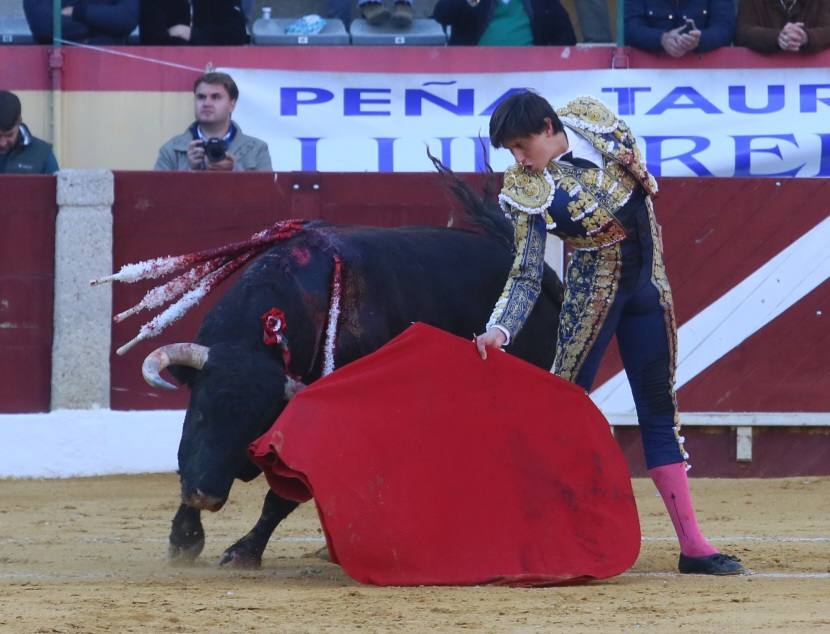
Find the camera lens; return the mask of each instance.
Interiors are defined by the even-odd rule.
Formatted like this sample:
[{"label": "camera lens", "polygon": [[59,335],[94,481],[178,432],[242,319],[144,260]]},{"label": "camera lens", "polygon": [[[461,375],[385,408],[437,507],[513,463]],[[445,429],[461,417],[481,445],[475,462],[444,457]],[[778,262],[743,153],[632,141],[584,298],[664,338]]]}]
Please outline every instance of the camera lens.
[{"label": "camera lens", "polygon": [[206,157],[211,162],[217,162],[225,158],[227,147],[225,141],[219,138],[212,138],[205,141],[204,146]]}]

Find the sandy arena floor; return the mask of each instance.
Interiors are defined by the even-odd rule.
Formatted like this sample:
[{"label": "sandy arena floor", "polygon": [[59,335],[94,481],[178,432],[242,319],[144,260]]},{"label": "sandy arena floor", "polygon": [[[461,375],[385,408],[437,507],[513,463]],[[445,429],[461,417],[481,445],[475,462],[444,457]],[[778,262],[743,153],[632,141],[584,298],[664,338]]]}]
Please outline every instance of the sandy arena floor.
[{"label": "sandy arena floor", "polygon": [[756,573],[752,576],[727,578],[692,577],[675,575],[676,548],[669,521],[649,480],[635,481],[644,537],[640,559],[630,572],[618,578],[575,587],[528,589],[492,587],[438,588],[383,588],[358,585],[336,566],[312,556],[323,543],[314,507],[305,504],[279,528],[269,547],[261,570],[242,572],[217,567],[220,552],[248,530],[257,517],[264,489],[263,481],[237,485],[228,504],[220,513],[203,517],[208,542],[198,564],[187,568],[171,568],[165,561],[167,534],[177,503],[177,478],[171,474],[60,480],[0,480],[0,633],[83,632],[431,632],[674,631],[701,632],[830,632],[830,478],[800,478],[781,480],[696,480],[692,483],[703,525],[720,548],[738,554]]}]

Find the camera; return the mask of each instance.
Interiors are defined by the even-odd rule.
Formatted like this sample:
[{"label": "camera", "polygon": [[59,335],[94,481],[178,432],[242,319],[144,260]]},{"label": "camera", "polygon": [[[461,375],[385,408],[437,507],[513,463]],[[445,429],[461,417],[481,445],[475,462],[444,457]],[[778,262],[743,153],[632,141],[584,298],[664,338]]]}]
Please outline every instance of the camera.
[{"label": "camera", "polygon": [[686,19],[683,28],[678,32],[681,34],[686,34],[692,31],[697,29],[695,23],[692,19]]},{"label": "camera", "polygon": [[220,161],[226,157],[227,145],[223,139],[219,138],[211,138],[206,140],[203,144],[206,156],[209,161],[214,163]]}]

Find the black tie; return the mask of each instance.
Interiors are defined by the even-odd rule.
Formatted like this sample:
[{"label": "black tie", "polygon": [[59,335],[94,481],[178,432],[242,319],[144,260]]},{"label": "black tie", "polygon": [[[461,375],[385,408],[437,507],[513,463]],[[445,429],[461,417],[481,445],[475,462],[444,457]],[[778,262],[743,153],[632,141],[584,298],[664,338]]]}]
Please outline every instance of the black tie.
[{"label": "black tie", "polygon": [[563,161],[570,163],[576,167],[587,168],[597,168],[598,166],[590,160],[574,157],[572,151],[568,151],[557,160],[561,162]]}]

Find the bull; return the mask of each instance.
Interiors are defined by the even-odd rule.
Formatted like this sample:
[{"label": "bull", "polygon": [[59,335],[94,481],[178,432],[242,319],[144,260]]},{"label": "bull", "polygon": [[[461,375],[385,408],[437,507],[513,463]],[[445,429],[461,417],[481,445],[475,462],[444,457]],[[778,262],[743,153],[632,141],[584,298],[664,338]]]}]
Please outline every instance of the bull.
[{"label": "bull", "polygon": [[[143,375],[152,386],[173,388],[160,374],[165,368],[191,391],[178,452],[182,502],[172,521],[168,552],[171,562],[192,562],[203,549],[205,538],[200,511],[217,511],[223,506],[236,479],[249,481],[260,473],[247,457],[248,444],[269,429],[299,385],[311,383],[324,374],[327,362],[338,368],[377,349],[417,320],[467,338],[482,331],[491,309],[503,288],[511,263],[512,228],[494,205],[489,205],[456,183],[456,193],[462,197],[469,226],[465,229],[429,227],[378,228],[309,222],[298,233],[268,249],[246,268],[238,280],[207,314],[194,342],[163,345],[144,360]],[[563,289],[555,271],[546,267],[540,296],[527,323],[506,351],[547,370],[552,366]],[[259,520],[248,533],[224,551],[219,564],[257,568],[274,529],[298,504],[268,491]],[[262,316],[276,309],[284,322],[284,347],[264,345]],[[340,272],[338,315],[332,316],[332,278]],[[327,334],[332,335],[336,345],[327,346]]]}]

